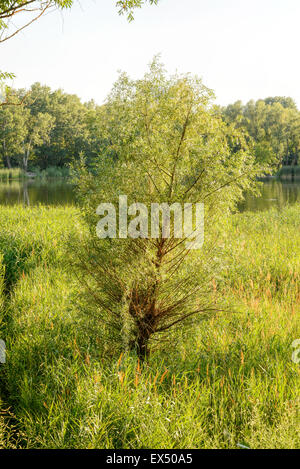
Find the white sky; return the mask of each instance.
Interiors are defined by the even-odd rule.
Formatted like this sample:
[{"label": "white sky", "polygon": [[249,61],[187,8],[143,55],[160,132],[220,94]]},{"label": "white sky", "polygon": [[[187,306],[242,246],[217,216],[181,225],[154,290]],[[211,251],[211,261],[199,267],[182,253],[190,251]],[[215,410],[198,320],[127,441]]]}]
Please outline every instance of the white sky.
[{"label": "white sky", "polygon": [[159,6],[148,6],[136,12],[134,23],[128,23],[125,18],[118,16],[114,0],[80,0],[70,11],[62,13],[56,12],[49,14],[12,39],[0,45],[0,70],[15,72],[17,77],[12,84],[17,87],[28,87],[38,80],[54,89],[62,88],[69,93],[76,93],[85,101],[93,98],[98,103],[102,103],[118,75],[117,70],[124,70],[134,77],[142,76],[154,55],[160,53],[168,71],[191,72],[203,78],[204,84],[215,90],[218,104],[228,104],[240,99],[244,101],[278,95],[293,97],[300,108],[300,61],[299,56],[300,34],[300,0],[161,0]]}]

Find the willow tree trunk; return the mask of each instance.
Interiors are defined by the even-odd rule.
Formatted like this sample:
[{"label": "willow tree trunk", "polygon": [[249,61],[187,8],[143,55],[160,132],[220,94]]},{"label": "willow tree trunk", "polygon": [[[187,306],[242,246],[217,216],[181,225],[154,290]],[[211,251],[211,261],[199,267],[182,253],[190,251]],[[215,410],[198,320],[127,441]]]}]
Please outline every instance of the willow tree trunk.
[{"label": "willow tree trunk", "polygon": [[31,150],[27,149],[24,151],[23,160],[23,168],[26,173],[28,168],[28,163],[30,151]]},{"label": "willow tree trunk", "polygon": [[156,274],[155,275],[146,287],[137,286],[131,293],[131,297],[129,307],[129,315],[133,318],[135,325],[135,336],[130,345],[130,349],[135,349],[139,358],[142,362],[149,357],[149,341],[151,337],[157,330],[158,325],[161,318],[160,314],[161,312],[158,306],[158,294],[160,282],[160,273],[164,255],[163,249],[165,242],[164,238],[158,242],[156,255],[154,261]]}]

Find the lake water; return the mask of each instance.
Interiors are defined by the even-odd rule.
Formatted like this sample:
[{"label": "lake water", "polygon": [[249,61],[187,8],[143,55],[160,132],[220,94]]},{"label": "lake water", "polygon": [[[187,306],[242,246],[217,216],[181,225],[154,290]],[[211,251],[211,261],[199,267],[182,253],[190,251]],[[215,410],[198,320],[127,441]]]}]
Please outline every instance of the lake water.
[{"label": "lake water", "polygon": [[261,188],[260,187],[261,196],[257,197],[246,194],[245,199],[240,205],[240,211],[260,211],[269,209],[274,207],[279,209],[287,205],[291,205],[296,203],[300,203],[300,182],[282,182],[274,180],[269,180],[264,182]]},{"label": "lake water", "polygon": [[[0,182],[0,204],[21,204],[29,206],[40,204],[53,205],[58,205],[75,204],[75,197],[72,185],[62,179],[60,180],[35,180]],[[290,183],[271,180],[264,183],[261,190],[262,195],[259,197],[254,197],[250,195],[246,195],[245,200],[240,206],[240,211],[245,211],[249,210],[254,211],[267,209],[274,207],[280,208],[288,204],[300,203],[300,183]]]},{"label": "lake water", "polygon": [[6,182],[0,182],[0,204],[7,204],[9,205],[22,204],[27,206],[31,206],[39,204],[52,205],[56,206],[59,205],[75,204],[75,198],[72,185],[68,183],[63,179],[53,180],[40,180],[14,180]]}]

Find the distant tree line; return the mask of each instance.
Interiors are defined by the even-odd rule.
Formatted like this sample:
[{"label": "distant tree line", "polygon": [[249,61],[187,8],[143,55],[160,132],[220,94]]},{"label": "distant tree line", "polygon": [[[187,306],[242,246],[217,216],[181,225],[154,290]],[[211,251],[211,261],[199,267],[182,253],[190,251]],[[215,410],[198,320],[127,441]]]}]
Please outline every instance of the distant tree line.
[{"label": "distant tree line", "polygon": [[83,152],[89,162],[98,155],[101,148],[98,120],[101,113],[101,107],[92,102],[83,104],[77,96],[65,93],[61,90],[52,91],[49,87],[35,83],[28,92],[24,90],[11,90],[9,99],[10,105],[0,107],[0,150],[2,166],[9,168],[17,166],[23,168],[26,172],[29,168],[36,167],[42,170],[50,166],[64,167],[79,157]]},{"label": "distant tree line", "polygon": [[246,132],[253,142],[256,158],[262,162],[273,163],[279,168],[284,165],[296,165],[299,163],[300,141],[300,113],[293,99],[288,97],[271,97],[266,99],[255,101],[251,100],[244,106],[241,101],[237,102],[221,109],[222,116],[226,122],[233,123],[238,128],[242,128]]},{"label": "distant tree line", "polygon": [[[77,95],[68,94],[60,90],[52,91],[49,87],[36,83],[31,86],[30,91],[10,89],[9,105],[0,106],[0,166],[9,168],[19,167],[27,171],[35,167],[41,170],[54,166],[65,167],[79,159],[81,154],[85,156],[86,162],[91,166],[109,145],[111,149],[106,126],[107,112],[104,105],[100,106],[91,101],[83,104]],[[290,98],[276,97],[255,101],[251,101],[244,105],[239,101],[226,107],[215,107],[215,111],[228,124],[242,131],[252,148],[258,162],[272,165],[276,168],[286,165],[295,165],[299,164],[300,140],[300,114],[294,101]],[[118,133],[118,119],[116,115],[114,131]]]}]

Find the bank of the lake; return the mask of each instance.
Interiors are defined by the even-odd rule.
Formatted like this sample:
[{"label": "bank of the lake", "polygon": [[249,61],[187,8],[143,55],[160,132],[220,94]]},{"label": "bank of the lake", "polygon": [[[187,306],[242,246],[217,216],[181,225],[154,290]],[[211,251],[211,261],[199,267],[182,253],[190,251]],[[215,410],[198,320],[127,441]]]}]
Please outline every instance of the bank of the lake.
[{"label": "bank of the lake", "polygon": [[296,182],[300,183],[300,167],[299,165],[297,166],[284,166],[279,170],[277,175],[276,177],[281,181],[292,182]]}]

